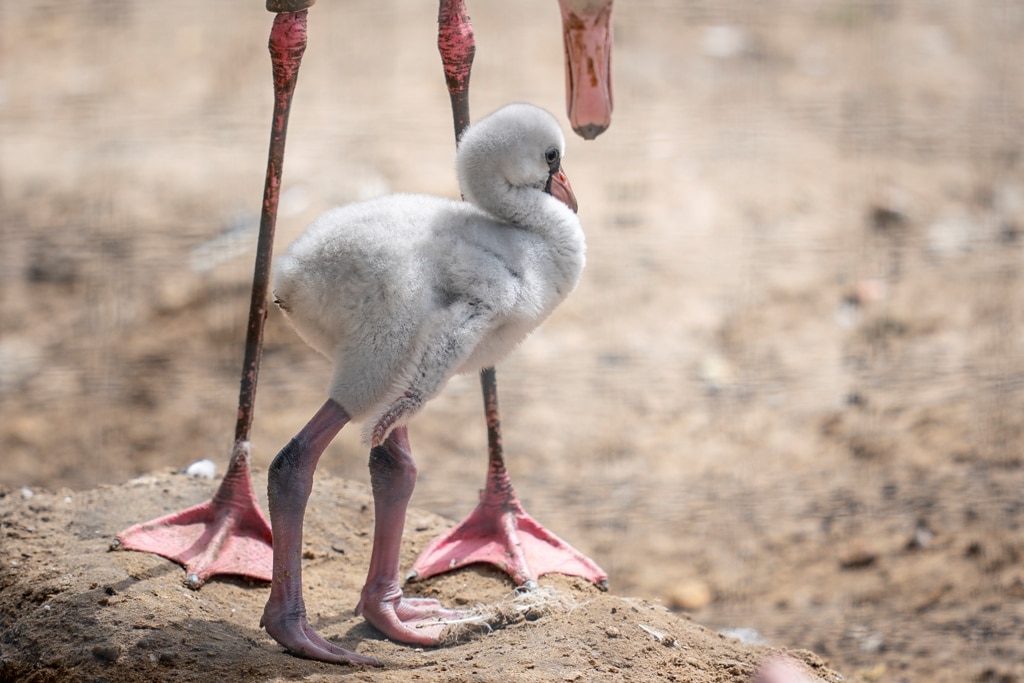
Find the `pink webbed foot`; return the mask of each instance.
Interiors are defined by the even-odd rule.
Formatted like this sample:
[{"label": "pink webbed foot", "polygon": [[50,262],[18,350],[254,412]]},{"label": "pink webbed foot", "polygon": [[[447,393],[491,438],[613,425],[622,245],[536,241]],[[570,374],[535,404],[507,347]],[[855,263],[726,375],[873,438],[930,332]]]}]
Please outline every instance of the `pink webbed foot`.
[{"label": "pink webbed foot", "polygon": [[583,578],[607,590],[607,575],[598,565],[533,519],[522,507],[502,466],[492,473],[478,505],[462,523],[432,541],[415,562],[408,578],[412,580],[426,578],[474,563],[489,563],[506,572],[517,586],[529,589],[536,587],[538,577],[552,572]]},{"label": "pink webbed foot", "polygon": [[464,616],[463,612],[445,608],[439,601],[425,598],[405,598],[400,591],[390,591],[385,596],[365,587],[355,613],[362,616],[372,625],[390,639],[403,643],[426,646],[438,645],[450,620],[457,620]]},{"label": "pink webbed foot", "polygon": [[213,498],[194,507],[130,527],[117,536],[114,547],[156,554],[183,565],[186,569],[188,585],[196,590],[214,575],[239,575],[270,582],[272,571],[272,535],[270,526],[259,506],[252,487],[249,471],[249,442],[239,442],[235,446],[227,473]]}]

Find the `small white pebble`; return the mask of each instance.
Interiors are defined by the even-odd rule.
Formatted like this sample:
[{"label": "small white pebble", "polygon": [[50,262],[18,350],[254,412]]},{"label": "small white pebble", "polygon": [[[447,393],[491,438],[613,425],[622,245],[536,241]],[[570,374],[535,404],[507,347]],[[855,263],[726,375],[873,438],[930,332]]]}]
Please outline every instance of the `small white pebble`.
[{"label": "small white pebble", "polygon": [[35,494],[31,488],[26,486],[21,489],[21,494],[23,498],[27,500],[33,498]]},{"label": "small white pebble", "polygon": [[724,628],[719,630],[719,633],[738,640],[747,645],[756,645],[760,646],[768,644],[766,640],[757,630],[747,627],[740,627],[736,628]]},{"label": "small white pebble", "polygon": [[195,462],[189,465],[186,470],[186,474],[191,476],[209,479],[213,479],[216,473],[216,465],[211,459],[204,459]]}]

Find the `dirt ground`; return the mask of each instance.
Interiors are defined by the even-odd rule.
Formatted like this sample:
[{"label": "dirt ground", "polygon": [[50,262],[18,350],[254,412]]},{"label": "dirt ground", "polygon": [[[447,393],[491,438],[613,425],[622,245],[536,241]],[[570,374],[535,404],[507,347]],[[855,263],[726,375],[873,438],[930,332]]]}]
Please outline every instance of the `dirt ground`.
[{"label": "dirt ground", "polygon": [[[604,593],[580,580],[554,576],[536,593],[515,597],[507,579],[491,570],[473,568],[416,585],[413,591],[465,609],[480,609],[488,624],[442,648],[411,648],[388,641],[353,613],[369,557],[372,499],[366,486],[329,476],[321,477],[306,520],[304,577],[311,622],[321,633],[348,648],[375,657],[385,665],[380,670],[303,661],[288,654],[258,627],[268,592],[264,585],[220,579],[195,592],[184,586],[180,568],[156,556],[130,552],[106,552],[110,529],[129,524],[136,514],[154,515],[208,499],[213,485],[165,472],[138,478],[123,486],[35,495],[26,503],[17,492],[8,495],[0,509],[8,543],[17,551],[0,576],[0,611],[4,620],[0,681],[218,681],[349,680],[386,682],[563,681],[749,681],[762,664],[783,653],[748,645],[671,614],[663,605]],[[406,562],[449,522],[435,515],[414,511],[408,517]],[[842,679],[807,650],[786,652],[791,661],[799,661],[807,681],[839,683]],[[65,551],[55,558],[55,543]]]},{"label": "dirt ground", "polygon": [[[344,431],[324,456],[307,527],[309,588],[321,596],[316,625],[344,644],[388,660],[385,673],[327,666],[289,658],[256,626],[266,589],[228,580],[188,592],[179,567],[155,557],[104,551],[122,526],[206,498],[215,483],[171,473],[203,457],[224,465],[230,453],[271,103],[266,39],[271,19],[260,3],[0,1],[0,678],[35,680],[539,680],[747,680],[770,647],[791,649],[824,680],[880,681],[1024,682],[1024,62],[1018,57],[1024,5],[1020,0],[634,1],[615,7],[615,115],[611,129],[592,143],[570,138],[565,166],[579,200],[589,251],[583,282],[566,304],[497,371],[509,468],[527,511],[600,563],[611,575],[608,595],[563,577],[544,578],[551,603],[516,610],[508,582],[487,570],[467,570],[415,587],[450,602],[504,606],[493,633],[425,652],[390,644],[349,614],[366,567],[365,458],[356,430]],[[317,213],[336,204],[393,190],[456,196],[450,114],[435,45],[435,6],[406,0],[322,2],[314,6],[289,134],[278,245],[287,244]],[[535,102],[565,119],[560,27],[554,1],[469,2],[479,44],[471,88],[475,117],[516,99]],[[404,550],[407,563],[440,528],[470,511],[485,473],[485,438],[477,378],[461,377],[409,429],[420,472]],[[271,311],[253,437],[257,475],[320,404],[330,368]]]}]

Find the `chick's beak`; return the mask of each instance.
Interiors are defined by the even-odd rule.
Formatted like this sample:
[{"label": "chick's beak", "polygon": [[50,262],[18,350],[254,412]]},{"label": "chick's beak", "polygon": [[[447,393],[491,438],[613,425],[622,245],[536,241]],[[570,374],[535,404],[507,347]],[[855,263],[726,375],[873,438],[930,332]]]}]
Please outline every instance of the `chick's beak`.
[{"label": "chick's beak", "polygon": [[578,212],[578,204],[570,183],[567,177],[561,167],[549,176],[548,184],[546,190],[548,193],[568,206],[574,213]]}]

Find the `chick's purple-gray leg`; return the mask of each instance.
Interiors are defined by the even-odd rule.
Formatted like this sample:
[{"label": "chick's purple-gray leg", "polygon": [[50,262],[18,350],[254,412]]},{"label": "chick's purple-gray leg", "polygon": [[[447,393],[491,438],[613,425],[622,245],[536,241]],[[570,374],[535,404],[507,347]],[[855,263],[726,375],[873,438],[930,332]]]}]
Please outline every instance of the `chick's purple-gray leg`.
[{"label": "chick's purple-gray leg", "polygon": [[374,540],[367,578],[356,613],[361,614],[373,625],[391,639],[402,642],[421,645],[437,645],[446,626],[442,620],[461,617],[461,612],[446,609],[436,600],[404,597],[399,582],[399,565],[401,544],[407,507],[415,485],[417,470],[411,455],[406,426],[394,429],[381,444],[372,449],[369,462],[375,510]]},{"label": "chick's purple-gray leg", "polygon": [[273,531],[273,574],[270,596],[260,623],[272,637],[295,655],[324,662],[379,665],[377,660],[347,650],[328,641],[314,631],[308,622],[303,598],[301,561],[304,512],[312,488],[313,476],[320,457],[328,445],[350,418],[347,412],[336,402],[329,399],[299,433],[281,450],[272,463],[268,475],[268,492],[271,523]]}]

